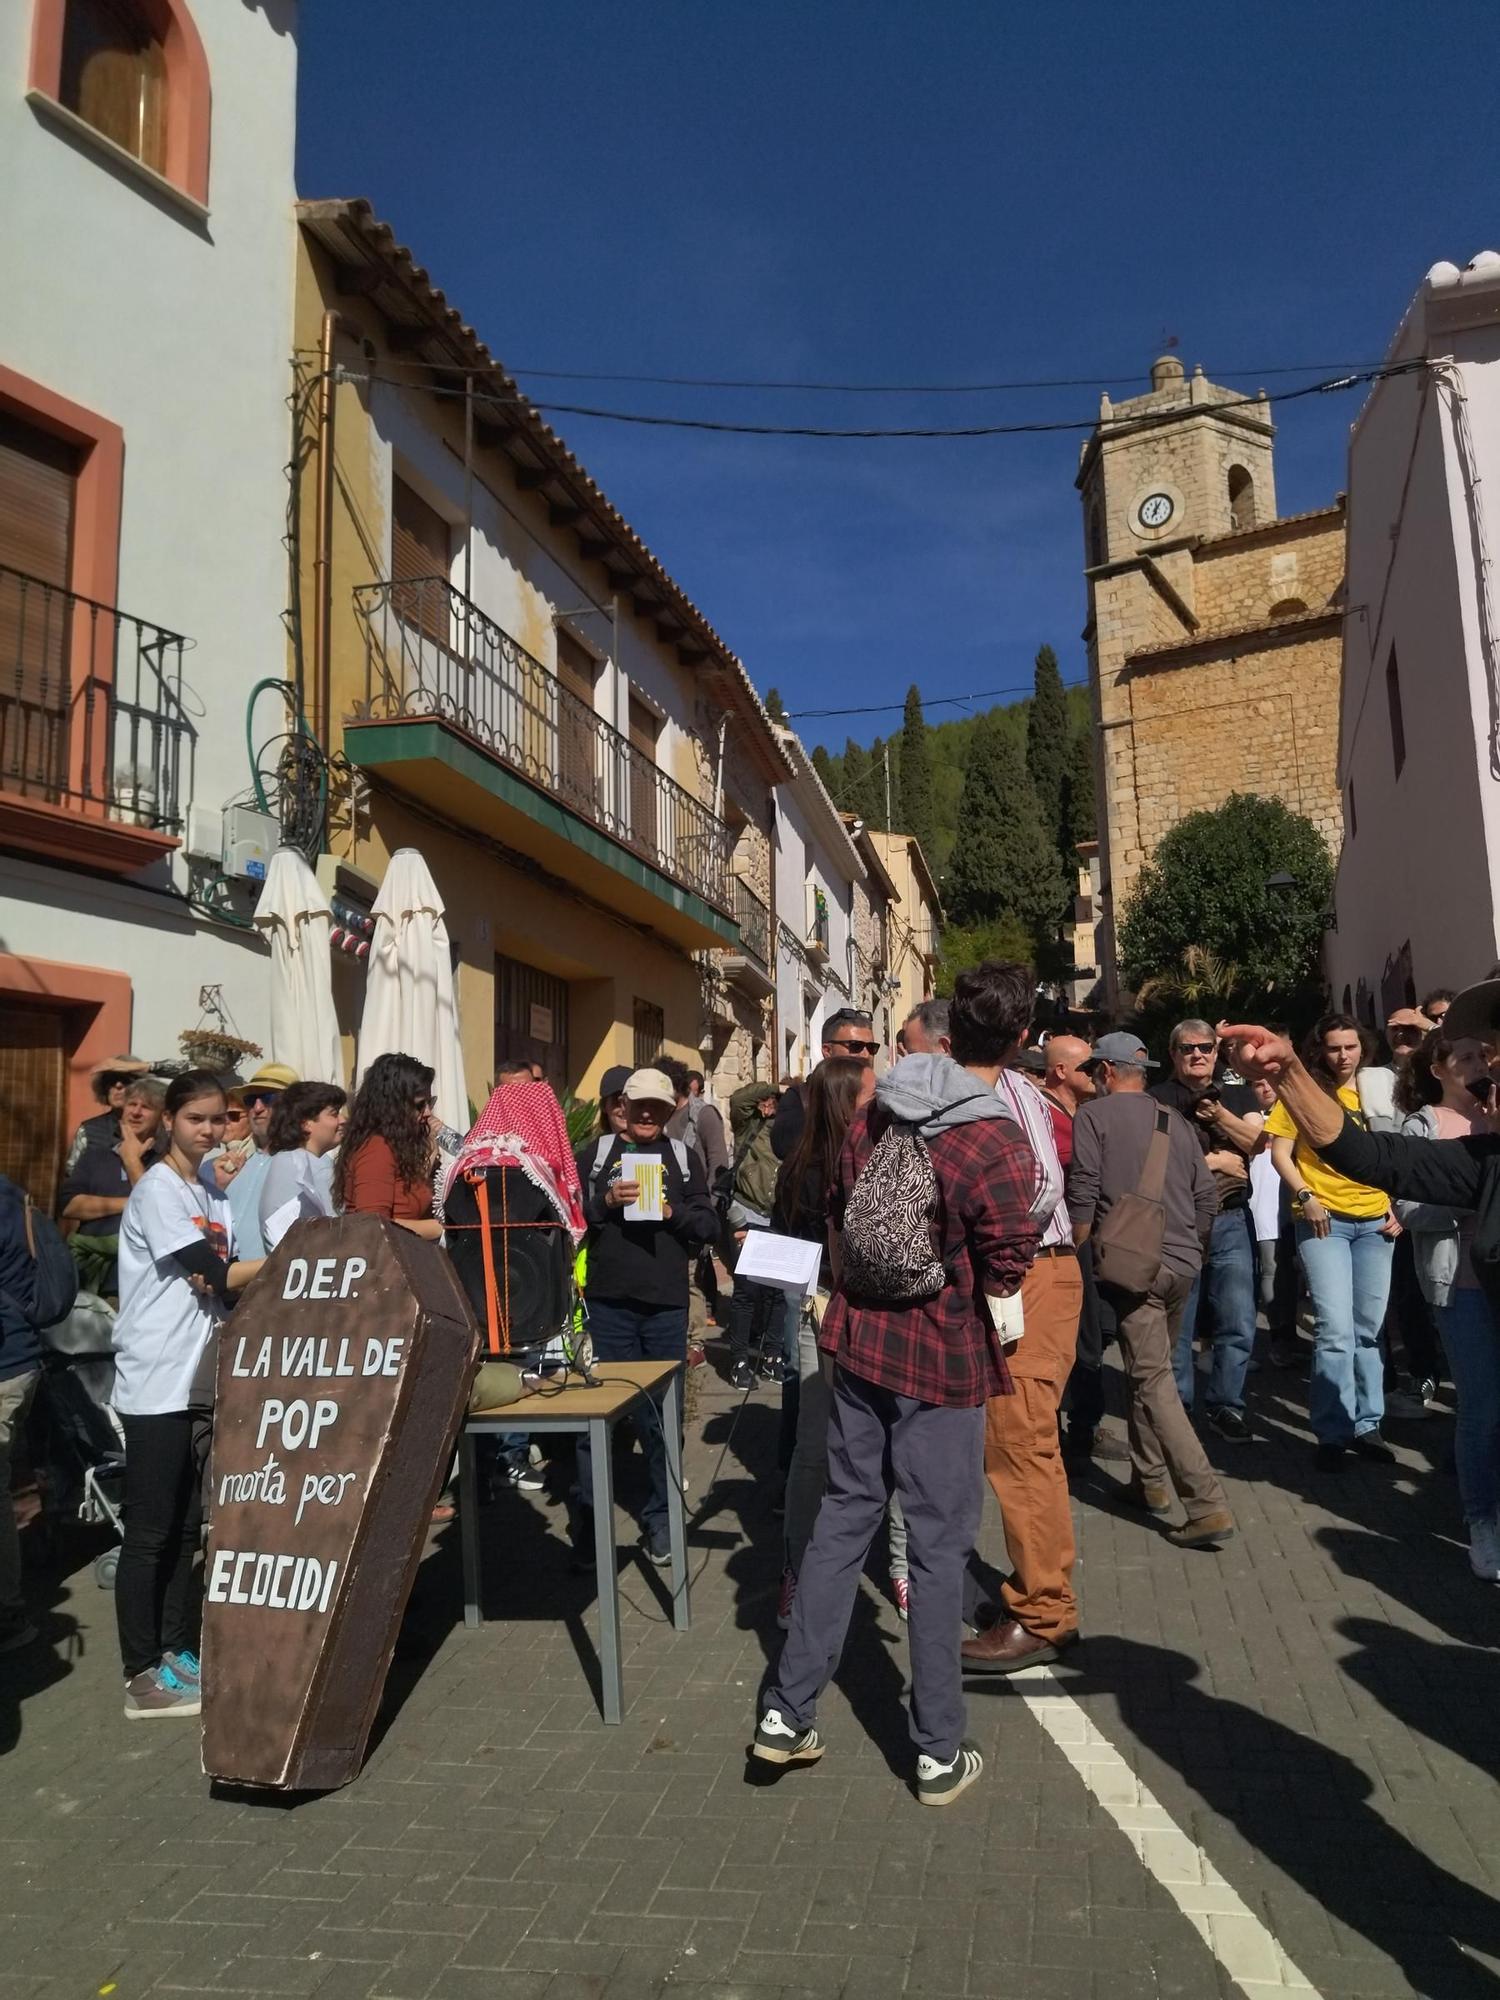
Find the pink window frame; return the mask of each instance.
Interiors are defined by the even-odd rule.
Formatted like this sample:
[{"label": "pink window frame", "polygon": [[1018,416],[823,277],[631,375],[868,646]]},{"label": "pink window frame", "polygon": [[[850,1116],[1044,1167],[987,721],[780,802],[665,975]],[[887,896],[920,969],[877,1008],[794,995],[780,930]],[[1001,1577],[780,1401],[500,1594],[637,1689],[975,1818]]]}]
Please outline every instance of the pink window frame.
[{"label": "pink window frame", "polygon": [[[163,45],[167,93],[167,145],[163,177],[203,207],[208,206],[211,111],[211,84],[207,57],[193,18],[183,0],[132,0]],[[28,87],[60,104],[66,0],[35,0]]]}]

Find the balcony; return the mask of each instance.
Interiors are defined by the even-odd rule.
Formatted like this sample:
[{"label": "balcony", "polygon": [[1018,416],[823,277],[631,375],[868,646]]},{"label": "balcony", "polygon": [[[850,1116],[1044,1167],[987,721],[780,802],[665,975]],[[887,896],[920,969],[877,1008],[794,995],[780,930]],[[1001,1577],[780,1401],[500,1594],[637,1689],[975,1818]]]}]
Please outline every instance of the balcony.
[{"label": "balcony", "polygon": [[733,910],[739,929],[740,945],[726,952],[721,962],[724,978],[755,999],[768,998],[775,986],[774,968],[771,955],[772,945],[771,913],[768,906],[741,877],[732,878]]},{"label": "balcony", "polygon": [[357,712],[345,722],[345,750],[352,764],[379,774],[388,785],[523,852],[615,909],[646,922],[687,947],[733,944],[727,831],[721,820],[445,580],[428,579],[360,585],[353,596],[365,643],[365,687]]},{"label": "balcony", "polygon": [[831,949],[831,927],[829,911],[822,891],[815,891],[812,919],[805,945],[806,956],[809,964],[816,969],[828,965]]},{"label": "balcony", "polygon": [[0,845],[123,876],[147,866],[177,847],[186,776],[190,781],[193,733],[182,704],[182,661],[189,642],[179,634],[0,564]]}]

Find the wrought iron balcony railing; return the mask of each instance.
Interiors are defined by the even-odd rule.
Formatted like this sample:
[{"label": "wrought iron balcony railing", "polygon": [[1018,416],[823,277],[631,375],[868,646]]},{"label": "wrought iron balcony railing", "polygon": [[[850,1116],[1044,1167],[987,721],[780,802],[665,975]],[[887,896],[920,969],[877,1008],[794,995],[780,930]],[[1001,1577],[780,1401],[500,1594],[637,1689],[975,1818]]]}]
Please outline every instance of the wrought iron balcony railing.
[{"label": "wrought iron balcony railing", "polygon": [[191,759],[193,731],[182,706],[182,667],[185,637],[0,563],[0,792],[130,826],[169,831],[181,826],[185,761]]},{"label": "wrought iron balcony railing", "polygon": [[737,876],[732,881],[733,913],[740,929],[740,949],[766,970],[770,964],[770,909],[745,880]]},{"label": "wrought iron balcony railing", "polygon": [[443,578],[371,583],[355,589],[356,609],[366,635],[366,690],[362,715],[369,720],[430,717],[445,721],[509,768],[672,878],[726,912],[729,908],[728,829],[708,808],[675,780]]}]

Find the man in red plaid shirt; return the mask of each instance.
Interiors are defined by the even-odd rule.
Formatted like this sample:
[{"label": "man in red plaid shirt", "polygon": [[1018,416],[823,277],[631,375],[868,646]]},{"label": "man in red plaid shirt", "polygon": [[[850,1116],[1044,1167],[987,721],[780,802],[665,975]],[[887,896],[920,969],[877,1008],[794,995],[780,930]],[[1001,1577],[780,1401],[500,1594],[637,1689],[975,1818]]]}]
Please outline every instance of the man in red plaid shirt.
[{"label": "man in red plaid shirt", "polygon": [[[819,1340],[835,1366],[826,1491],[799,1575],[790,1630],[761,1702],[753,1755],[778,1766],[816,1762],[824,1747],[813,1724],[815,1705],[840,1658],[865,1559],[894,1484],[907,1522],[911,1571],[911,1731],[917,1750],[917,1791],[923,1804],[946,1805],[979,1776],[979,1750],[962,1740],[965,1718],[960,1659],[963,1583],[982,1511],[985,1401],[1012,1388],[1001,1343],[1018,1329],[1017,1293],[1037,1249],[1037,1161],[995,1093],[997,1077],[1029,1026],[1034,987],[1024,968],[987,964],[958,977],[949,1021],[953,1055],[911,1055],[881,1079],[868,1119],[855,1119],[839,1162],[830,1203],[835,1289]],[[839,1278],[838,1235],[844,1205],[874,1145],[893,1119],[913,1124],[927,1146],[940,1194],[929,1227],[948,1282],[935,1298],[903,1304],[863,1302],[846,1294]]]}]

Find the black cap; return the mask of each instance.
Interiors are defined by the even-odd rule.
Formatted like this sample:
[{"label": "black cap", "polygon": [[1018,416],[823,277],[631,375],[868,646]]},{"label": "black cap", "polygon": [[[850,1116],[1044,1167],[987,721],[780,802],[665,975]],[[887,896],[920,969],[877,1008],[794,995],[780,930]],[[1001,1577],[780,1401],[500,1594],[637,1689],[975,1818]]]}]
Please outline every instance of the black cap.
[{"label": "black cap", "polygon": [[601,1100],[618,1094],[623,1091],[625,1084],[633,1072],[631,1066],[620,1064],[612,1066],[603,1073],[599,1087]]}]

